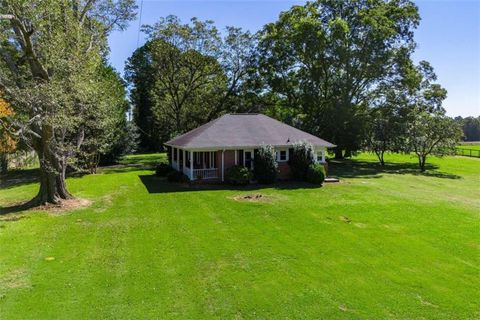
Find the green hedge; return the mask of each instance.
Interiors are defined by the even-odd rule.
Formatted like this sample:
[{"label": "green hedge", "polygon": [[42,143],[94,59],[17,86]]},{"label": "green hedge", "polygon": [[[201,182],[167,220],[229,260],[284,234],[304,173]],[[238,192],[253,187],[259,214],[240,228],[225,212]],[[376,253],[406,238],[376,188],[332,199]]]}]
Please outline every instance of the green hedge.
[{"label": "green hedge", "polygon": [[325,169],[323,164],[322,164],[316,163],[318,164],[314,164],[310,165],[307,171],[306,180],[311,183],[319,185],[322,185],[325,179]]},{"label": "green hedge", "polygon": [[249,169],[243,166],[239,165],[236,165],[229,168],[226,173],[226,180],[229,184],[236,185],[245,185],[249,184],[250,180],[251,180],[253,175]]},{"label": "green hedge", "polygon": [[278,164],[277,166],[275,151],[273,147],[269,145],[265,145],[260,147],[254,157],[254,176],[259,183],[264,184],[270,184],[275,182],[277,176],[278,170]]},{"label": "green hedge", "polygon": [[294,144],[293,149],[290,156],[289,163],[292,175],[294,179],[298,180],[303,181],[307,180],[307,174],[309,167],[315,163],[315,155],[313,147],[310,143],[304,142],[298,142]]}]

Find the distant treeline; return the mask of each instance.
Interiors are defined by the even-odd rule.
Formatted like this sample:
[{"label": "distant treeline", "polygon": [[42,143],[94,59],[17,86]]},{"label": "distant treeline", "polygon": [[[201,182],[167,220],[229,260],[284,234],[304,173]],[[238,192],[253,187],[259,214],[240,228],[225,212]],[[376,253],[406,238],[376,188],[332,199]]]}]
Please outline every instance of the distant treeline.
[{"label": "distant treeline", "polygon": [[469,117],[463,118],[459,116],[454,119],[462,128],[464,137],[463,138],[464,141],[480,141],[480,116],[475,118],[476,117]]}]

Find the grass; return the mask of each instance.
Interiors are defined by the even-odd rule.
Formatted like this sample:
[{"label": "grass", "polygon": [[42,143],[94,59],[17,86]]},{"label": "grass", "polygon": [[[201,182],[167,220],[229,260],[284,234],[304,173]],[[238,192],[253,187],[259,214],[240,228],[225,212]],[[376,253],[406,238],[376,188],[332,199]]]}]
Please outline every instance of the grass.
[{"label": "grass", "polygon": [[[222,319],[322,318],[327,319],[478,319],[480,315],[480,213],[480,159],[460,157],[432,158],[426,174],[418,173],[415,159],[401,155],[387,155],[388,166],[378,167],[373,156],[363,154],[353,160],[331,163],[331,173],[341,178],[341,183],[315,188],[305,184],[280,184],[270,187],[228,188],[191,188],[172,185],[151,175],[153,171],[131,166],[103,169],[99,174],[67,179],[69,188],[76,196],[93,200],[90,207],[63,213],[22,212],[0,216],[0,319],[96,318],[109,319],[155,318]],[[5,213],[7,205],[33,197],[38,186],[29,180],[0,190],[0,205]],[[125,158],[124,165],[140,162],[151,165],[163,155],[139,155]],[[238,195],[264,194],[267,201],[258,202],[234,200]]]},{"label": "grass", "polygon": [[456,147],[459,149],[465,149],[480,150],[480,144],[463,144]]}]

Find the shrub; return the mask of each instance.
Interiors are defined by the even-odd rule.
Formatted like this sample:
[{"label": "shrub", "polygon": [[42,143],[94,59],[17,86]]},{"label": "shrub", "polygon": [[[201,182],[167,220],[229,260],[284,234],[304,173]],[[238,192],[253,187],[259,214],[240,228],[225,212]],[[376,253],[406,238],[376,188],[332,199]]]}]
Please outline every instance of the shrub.
[{"label": "shrub", "polygon": [[180,183],[188,182],[189,180],[187,176],[181,172],[175,170],[170,172],[166,175],[168,181],[171,182],[182,182]]},{"label": "shrub", "polygon": [[306,142],[298,142],[293,145],[293,151],[290,156],[289,163],[291,171],[293,178],[304,182],[307,178],[307,173],[310,166],[315,163],[315,155],[313,147],[310,143]]},{"label": "shrub", "polygon": [[169,164],[165,163],[160,163],[156,165],[156,167],[155,172],[157,176],[159,176],[163,177],[174,170]]},{"label": "shrub", "polygon": [[319,185],[322,185],[325,179],[325,169],[323,165],[318,163],[310,165],[307,171],[306,180],[311,183]]},{"label": "shrub", "polygon": [[257,153],[254,156],[254,176],[260,184],[269,184],[275,182],[278,170],[277,165],[275,152],[273,147],[269,145],[264,145],[259,148]]},{"label": "shrub", "polygon": [[226,181],[231,184],[234,185],[246,185],[249,183],[253,176],[249,169],[243,166],[239,165],[235,165],[228,169],[226,173]]}]

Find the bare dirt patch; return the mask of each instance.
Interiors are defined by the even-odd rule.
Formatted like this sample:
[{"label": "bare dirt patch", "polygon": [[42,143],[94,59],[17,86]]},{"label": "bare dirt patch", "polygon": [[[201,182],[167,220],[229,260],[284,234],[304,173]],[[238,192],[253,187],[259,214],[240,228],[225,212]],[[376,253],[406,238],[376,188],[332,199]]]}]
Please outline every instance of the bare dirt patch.
[{"label": "bare dirt patch", "polygon": [[74,199],[65,200],[58,204],[49,204],[45,205],[35,208],[35,210],[42,210],[52,214],[59,214],[67,212],[73,210],[84,208],[90,206],[92,203],[92,201],[85,199],[78,198],[74,198]]},{"label": "bare dirt patch", "polygon": [[24,269],[17,269],[10,272],[0,275],[0,293],[2,288],[5,289],[12,289],[27,288],[31,286],[30,283],[29,277],[27,273]]},{"label": "bare dirt patch", "polygon": [[236,201],[251,202],[272,202],[276,200],[273,196],[261,194],[262,193],[257,193],[253,194],[250,194],[238,195],[231,198]]}]

